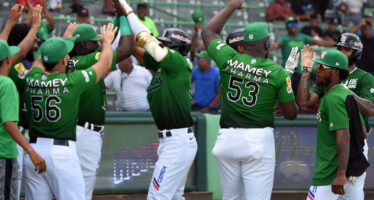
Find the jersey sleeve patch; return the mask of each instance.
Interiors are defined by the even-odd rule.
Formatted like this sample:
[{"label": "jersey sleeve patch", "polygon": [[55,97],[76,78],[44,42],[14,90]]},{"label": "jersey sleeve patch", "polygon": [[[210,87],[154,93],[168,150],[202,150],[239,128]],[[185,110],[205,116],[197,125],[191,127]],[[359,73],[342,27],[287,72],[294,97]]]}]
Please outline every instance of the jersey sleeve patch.
[{"label": "jersey sleeve patch", "polygon": [[99,60],[100,56],[101,56],[101,52],[97,52],[95,56],[95,59],[98,60]]},{"label": "jersey sleeve patch", "polygon": [[21,63],[17,64],[14,66],[17,72],[20,72],[18,73],[25,71],[26,70],[25,66]]}]

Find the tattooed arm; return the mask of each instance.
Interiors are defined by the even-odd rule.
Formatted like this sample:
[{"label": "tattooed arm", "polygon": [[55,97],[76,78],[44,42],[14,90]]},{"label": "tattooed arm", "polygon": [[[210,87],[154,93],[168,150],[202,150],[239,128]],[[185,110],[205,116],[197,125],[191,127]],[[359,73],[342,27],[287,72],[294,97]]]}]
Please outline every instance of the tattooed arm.
[{"label": "tattooed arm", "polygon": [[336,194],[343,194],[345,193],[344,188],[344,186],[346,182],[346,171],[349,157],[350,145],[350,137],[349,130],[347,129],[339,129],[335,131],[336,135],[336,143],[338,162],[337,175],[335,179],[333,181],[331,185],[332,189],[332,192]]}]

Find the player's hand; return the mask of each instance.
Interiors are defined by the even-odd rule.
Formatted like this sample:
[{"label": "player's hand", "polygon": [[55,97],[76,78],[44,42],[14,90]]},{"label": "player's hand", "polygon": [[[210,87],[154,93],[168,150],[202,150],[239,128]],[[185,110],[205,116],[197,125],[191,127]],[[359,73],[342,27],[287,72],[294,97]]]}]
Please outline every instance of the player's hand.
[{"label": "player's hand", "polygon": [[242,9],[243,7],[242,2],[243,4],[242,0],[230,0],[229,5],[231,5],[236,9]]},{"label": "player's hand", "polygon": [[114,39],[115,33],[117,31],[117,27],[114,27],[114,25],[110,23],[108,25],[104,25],[102,28],[102,33],[103,34],[99,35],[101,39],[101,40],[103,43],[107,42],[111,44],[112,43]]},{"label": "player's hand", "polygon": [[314,49],[308,45],[305,45],[301,51],[301,66],[306,67],[310,67],[310,70],[308,71],[311,71],[311,68],[313,64],[313,60],[311,59],[314,59],[315,55]]},{"label": "player's hand", "polygon": [[[72,23],[70,23],[65,31],[65,33],[63,35],[64,38],[72,38],[74,33],[78,26],[78,24],[74,22]],[[79,35],[78,36],[79,38]]]},{"label": "player's hand", "polygon": [[344,186],[346,182],[346,178],[345,174],[341,174],[343,175],[338,175],[333,181],[331,185],[332,191],[334,194],[338,194],[341,195],[345,194],[344,187]]},{"label": "player's hand", "polygon": [[[132,13],[133,11],[131,7],[132,6],[128,6],[130,5],[125,1],[127,0],[118,0],[119,1],[119,5],[120,3],[123,7],[125,12],[123,12],[127,14],[125,15],[128,15]],[[114,0],[116,1],[118,1],[116,0]]]},{"label": "player's hand", "polygon": [[287,60],[285,64],[285,71],[286,69],[287,73],[292,74],[294,73],[298,65],[300,53],[297,51],[299,50],[298,47],[293,47]]},{"label": "player's hand", "polygon": [[115,8],[116,14],[116,15],[118,18],[126,14],[126,10],[124,8],[119,2],[119,0],[113,0],[113,4]]},{"label": "player's hand", "polygon": [[33,150],[29,153],[29,156],[35,167],[35,171],[38,171],[39,174],[45,172],[47,168],[46,167],[45,160],[41,157]]},{"label": "player's hand", "polygon": [[15,4],[11,9],[10,11],[9,18],[10,21],[14,22],[18,21],[21,16],[22,16],[22,11],[23,13],[24,6],[20,4]]},{"label": "player's hand", "polygon": [[31,23],[32,27],[34,27],[39,28],[41,24],[41,15],[42,7],[39,5],[37,5],[32,12],[31,19]]}]

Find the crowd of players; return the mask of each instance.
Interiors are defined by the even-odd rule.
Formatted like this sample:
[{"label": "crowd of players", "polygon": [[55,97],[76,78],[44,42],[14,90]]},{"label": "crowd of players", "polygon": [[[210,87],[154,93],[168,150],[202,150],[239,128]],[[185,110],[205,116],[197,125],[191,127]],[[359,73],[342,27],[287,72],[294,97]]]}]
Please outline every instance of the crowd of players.
[{"label": "crowd of players", "polygon": [[[22,15],[24,6],[17,4],[11,8],[9,18],[0,35],[0,115],[2,126],[0,130],[0,195],[6,199],[18,199],[20,170],[25,173],[25,193],[27,199],[51,199],[53,195],[58,199],[91,199],[100,159],[105,117],[105,85],[102,78],[118,64],[132,55],[141,61],[148,70],[152,71],[153,77],[149,84],[147,97],[150,109],[158,129],[159,145],[158,158],[149,188],[148,199],[182,199],[187,175],[197,152],[197,144],[192,128],[193,122],[190,114],[192,102],[191,91],[191,78],[193,66],[187,57],[192,42],[190,37],[184,30],[169,27],[162,36],[156,38],[141,22],[125,0],[112,0],[117,12],[111,23],[102,27],[100,36],[90,24],[70,24],[62,37],[42,39],[37,33],[41,26],[42,6],[38,5],[29,10],[29,24],[16,24]],[[297,90],[297,103],[302,110],[319,103],[318,114],[316,170],[307,199],[364,199],[363,188],[368,165],[366,135],[368,128],[367,117],[373,115],[374,83],[372,75],[356,67],[363,51],[364,46],[357,34],[345,33],[339,36],[335,49],[324,50],[317,60],[313,49],[306,43],[326,44],[332,41],[314,40],[302,36],[298,43],[288,50],[283,68],[268,58],[270,50],[291,44],[292,37],[298,37],[294,30],[295,18],[287,18],[285,22],[290,34],[279,39],[277,43],[270,45],[267,24],[262,22],[249,23],[245,28],[233,31],[224,43],[219,34],[230,16],[243,5],[241,0],[230,0],[226,7],[208,22],[201,33],[204,51],[196,57],[214,60],[220,73],[219,86],[215,89],[220,95],[213,96],[215,103],[220,99],[221,107],[220,129],[213,152],[219,168],[222,187],[223,199],[270,199],[273,184],[275,163],[274,128],[274,114],[282,115],[291,121],[297,117],[298,109],[294,94]],[[21,134],[25,128],[29,130],[29,142]],[[25,157],[22,150],[17,150],[16,143],[26,151]],[[309,88],[312,75],[315,86]],[[210,104],[208,109],[214,109],[215,104]],[[116,37],[119,43],[113,43]]]}]

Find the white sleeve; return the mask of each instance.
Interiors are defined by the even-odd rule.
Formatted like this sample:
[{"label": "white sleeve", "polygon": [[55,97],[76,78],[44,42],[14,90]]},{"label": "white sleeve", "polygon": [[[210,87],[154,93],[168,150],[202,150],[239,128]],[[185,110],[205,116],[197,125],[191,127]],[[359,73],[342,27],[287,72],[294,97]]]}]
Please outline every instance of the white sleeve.
[{"label": "white sleeve", "polygon": [[115,50],[117,49],[119,45],[119,41],[121,36],[120,33],[118,33],[116,38],[115,39],[112,44],[112,49]]}]

